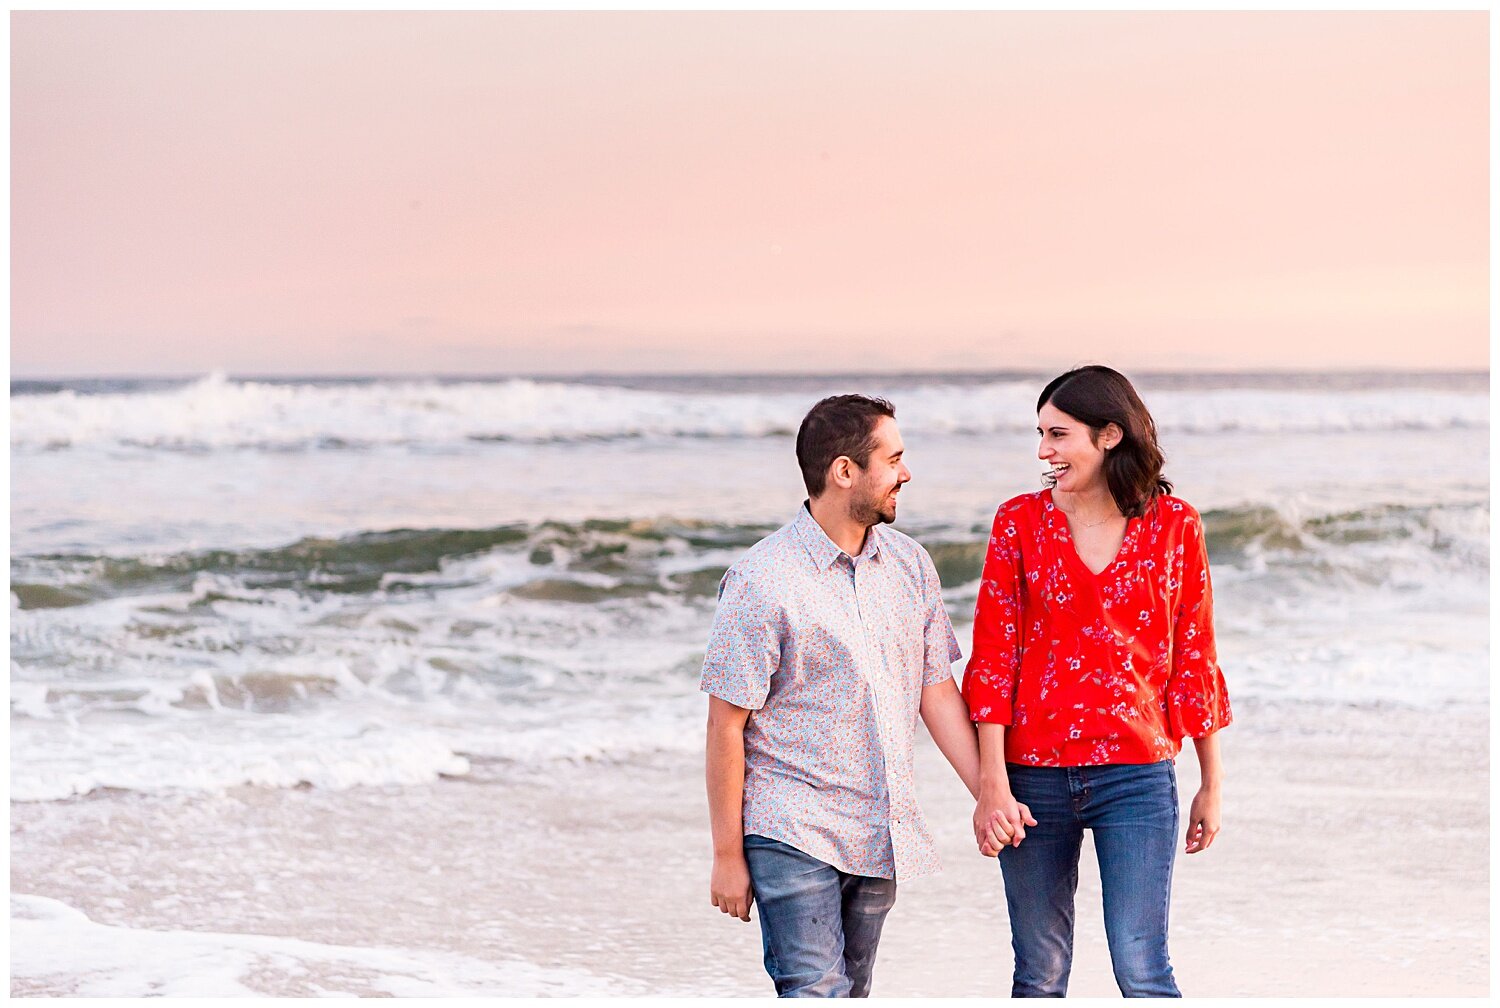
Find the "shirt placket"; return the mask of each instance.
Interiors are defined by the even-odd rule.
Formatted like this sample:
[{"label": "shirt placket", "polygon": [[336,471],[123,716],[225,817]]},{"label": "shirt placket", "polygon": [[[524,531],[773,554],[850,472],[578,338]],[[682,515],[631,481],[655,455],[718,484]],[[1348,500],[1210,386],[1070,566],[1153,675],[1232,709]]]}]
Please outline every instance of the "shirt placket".
[{"label": "shirt placket", "polygon": [[886,705],[890,692],[885,663],[872,645],[866,613],[873,615],[879,611],[879,572],[872,568],[870,558],[859,561],[849,560],[862,659],[861,671],[871,690],[872,706],[876,724],[876,743],[880,750],[882,774],[887,805],[886,817],[891,848],[893,874],[899,877],[905,874],[900,853],[906,846],[903,840],[909,827],[909,815],[898,795],[891,778],[891,757],[894,741],[891,734],[893,720]]}]

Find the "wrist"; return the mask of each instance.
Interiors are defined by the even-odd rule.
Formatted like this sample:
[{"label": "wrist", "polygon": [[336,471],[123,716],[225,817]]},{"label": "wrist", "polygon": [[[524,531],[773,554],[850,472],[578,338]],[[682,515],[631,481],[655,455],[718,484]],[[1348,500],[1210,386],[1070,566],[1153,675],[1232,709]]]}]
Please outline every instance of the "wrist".
[{"label": "wrist", "polygon": [[715,844],[713,850],[714,860],[744,860],[744,849],[742,838],[737,844],[727,845]]},{"label": "wrist", "polygon": [[1007,777],[1001,775],[997,777],[981,777],[979,787],[979,793],[981,797],[995,798],[1000,797],[1010,797],[1011,791]]}]

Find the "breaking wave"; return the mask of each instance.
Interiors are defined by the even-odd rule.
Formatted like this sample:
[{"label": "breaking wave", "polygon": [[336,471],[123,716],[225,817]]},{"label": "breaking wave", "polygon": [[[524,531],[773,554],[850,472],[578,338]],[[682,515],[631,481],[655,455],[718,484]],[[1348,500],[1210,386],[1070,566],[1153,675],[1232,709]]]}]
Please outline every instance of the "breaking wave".
[{"label": "breaking wave", "polygon": [[[440,448],[487,442],[553,443],[672,438],[749,439],[792,435],[802,414],[820,395],[873,387],[859,380],[833,382],[821,390],[768,393],[668,391],[525,379],[459,382],[415,381],[278,383],[232,380],[218,374],[184,386],[84,394],[69,388],[11,398],[11,446],[17,451],[52,451],[91,447],[202,452],[225,450],[292,451],[348,451],[388,445]],[[1158,425],[1167,433],[1257,432],[1309,434],[1360,431],[1484,428],[1488,423],[1488,396],[1482,392],[1411,388],[1322,391],[1255,388],[1163,389],[1148,394]],[[1034,427],[1034,380],[951,385],[908,378],[905,385],[873,389],[896,400],[906,433],[1027,433]]]}]

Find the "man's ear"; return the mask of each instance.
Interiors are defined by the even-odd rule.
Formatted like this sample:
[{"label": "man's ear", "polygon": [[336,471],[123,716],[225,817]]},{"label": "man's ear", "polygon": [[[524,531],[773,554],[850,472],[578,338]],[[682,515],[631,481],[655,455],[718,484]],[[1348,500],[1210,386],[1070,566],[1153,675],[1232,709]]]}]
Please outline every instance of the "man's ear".
[{"label": "man's ear", "polygon": [[830,483],[844,489],[852,487],[854,480],[854,466],[851,459],[847,456],[838,456],[830,466],[828,477]]}]

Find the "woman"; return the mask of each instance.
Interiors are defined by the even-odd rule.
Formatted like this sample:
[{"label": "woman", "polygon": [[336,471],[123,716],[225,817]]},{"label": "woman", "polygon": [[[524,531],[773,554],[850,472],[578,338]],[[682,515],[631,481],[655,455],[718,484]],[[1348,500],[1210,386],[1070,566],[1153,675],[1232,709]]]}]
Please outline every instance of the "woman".
[{"label": "woman", "polygon": [[1225,685],[1216,661],[1207,557],[1201,520],[1194,508],[1170,494],[1153,420],[1127,378],[1110,368],[1087,365],[1051,380],[1038,399],[1039,458],[1050,465],[1047,490],[1010,499],[997,512],[984,568],[963,692],[979,731],[982,791],[975,815],[976,836],[985,852],[999,850],[1016,957],[1012,996],[1064,996],[1067,988],[1073,943],[1073,906],[1083,829],[1092,829],[1100,867],[1107,935],[1116,982],[1125,996],[1180,996],[1167,955],[1167,924],[1178,810],[1174,760],[1184,736],[1194,738],[1202,776],[1186,829],[1186,853],[1206,851],[1219,830],[1222,771],[1216,732],[1232,720]]}]

